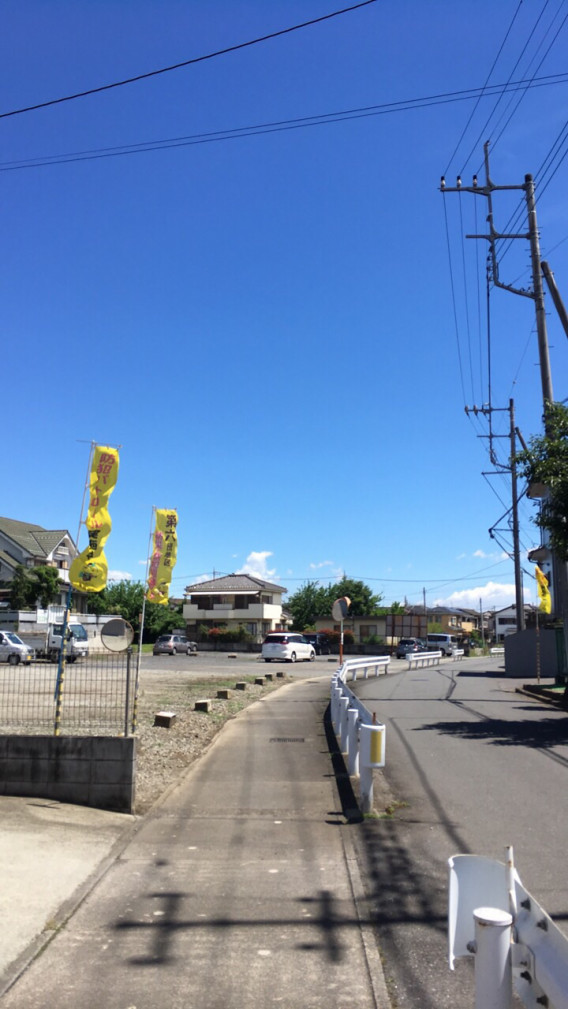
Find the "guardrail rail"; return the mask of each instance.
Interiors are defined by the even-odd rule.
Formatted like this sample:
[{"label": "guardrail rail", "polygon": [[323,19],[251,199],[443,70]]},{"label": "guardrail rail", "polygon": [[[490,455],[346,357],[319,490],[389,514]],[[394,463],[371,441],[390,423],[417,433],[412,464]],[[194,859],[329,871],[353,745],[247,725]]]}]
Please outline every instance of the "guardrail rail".
[{"label": "guardrail rail", "polygon": [[346,683],[347,678],[357,679],[358,673],[362,673],[362,678],[367,678],[371,669],[375,676],[388,671],[391,656],[382,656],[346,660],[333,676],[331,683],[331,719],[342,753],[347,756],[348,771],[349,775],[360,775],[360,800],[362,812],[366,813],[372,811],[373,799],[373,769],[385,766],[385,725],[377,722],[375,717],[356,696]]}]

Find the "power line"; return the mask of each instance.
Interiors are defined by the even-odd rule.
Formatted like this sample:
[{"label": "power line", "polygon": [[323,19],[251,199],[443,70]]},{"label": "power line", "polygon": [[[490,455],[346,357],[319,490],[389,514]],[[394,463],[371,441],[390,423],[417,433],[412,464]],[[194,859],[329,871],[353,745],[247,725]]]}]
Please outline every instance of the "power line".
[{"label": "power line", "polygon": [[522,5],[523,0],[519,0],[518,6],[513,16],[503,40],[475,104],[450,158],[447,166],[444,175],[448,175],[450,166],[461,144],[478,107],[480,101],[489,83],[490,78],[496,65]]},{"label": "power line", "polygon": [[[0,162],[0,171],[10,171],[128,155],[242,138],[270,133],[304,128],[349,120],[408,111],[421,108],[474,99],[479,92],[479,87],[463,90],[332,112],[259,124],[125,145],[87,150],[4,162]],[[530,83],[531,87],[545,87],[568,83],[568,72],[537,78]],[[508,91],[525,90],[526,81],[520,80],[504,85],[493,85],[485,91],[483,97],[491,97],[499,92],[494,89],[504,88]]]},{"label": "power line", "polygon": [[362,0],[357,4],[299,24],[294,25],[266,35],[194,58],[118,81],[54,99],[44,101],[39,103],[0,114],[0,118],[5,118],[30,112],[117,88],[192,65],[252,46],[301,29],[310,26],[317,24],[376,2],[378,0]]}]

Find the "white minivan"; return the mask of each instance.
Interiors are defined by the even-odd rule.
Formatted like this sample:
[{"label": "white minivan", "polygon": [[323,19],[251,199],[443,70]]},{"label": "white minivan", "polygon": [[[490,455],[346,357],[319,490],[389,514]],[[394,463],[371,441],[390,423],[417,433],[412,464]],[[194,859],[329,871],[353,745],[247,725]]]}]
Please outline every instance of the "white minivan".
[{"label": "white minivan", "polygon": [[458,648],[458,640],[456,636],[444,633],[428,633],[427,638],[427,648],[431,651],[441,651],[444,656],[452,655],[454,651]]},{"label": "white minivan", "polygon": [[262,645],[262,657],[266,663],[275,660],[282,660],[292,662],[306,660],[312,662],[315,658],[315,650],[313,646],[302,634],[290,632],[273,632],[266,636]]}]

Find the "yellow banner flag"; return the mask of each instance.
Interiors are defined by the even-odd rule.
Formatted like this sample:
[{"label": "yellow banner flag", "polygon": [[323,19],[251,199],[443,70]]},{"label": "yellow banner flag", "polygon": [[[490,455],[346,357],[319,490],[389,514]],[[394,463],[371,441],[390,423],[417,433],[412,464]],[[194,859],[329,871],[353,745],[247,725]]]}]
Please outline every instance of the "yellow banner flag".
[{"label": "yellow banner flag", "polygon": [[150,564],[146,597],[148,601],[164,605],[168,603],[168,593],[172,575],[172,571],[177,559],[177,526],[178,518],[176,510],[156,509],[156,522],[153,540],[153,551]]},{"label": "yellow banner flag", "polygon": [[111,519],[107,508],[108,500],[117,482],[119,463],[118,450],[105,446],[95,446],[89,484],[90,491],[88,512],[85,522],[89,535],[89,546],[71,563],[70,574],[71,584],[76,588],[88,592],[99,592],[107,585],[108,565],[103,549],[111,530]]},{"label": "yellow banner flag", "polygon": [[549,582],[547,577],[541,569],[536,564],[535,570],[539,600],[539,611],[549,614],[551,613],[551,597],[549,589]]}]

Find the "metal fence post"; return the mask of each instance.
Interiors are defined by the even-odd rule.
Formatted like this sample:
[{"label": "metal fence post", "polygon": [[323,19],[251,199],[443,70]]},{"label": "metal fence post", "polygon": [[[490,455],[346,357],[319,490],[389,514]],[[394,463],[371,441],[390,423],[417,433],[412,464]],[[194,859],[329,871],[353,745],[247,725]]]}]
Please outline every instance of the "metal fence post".
[{"label": "metal fence post", "polygon": [[124,722],[124,735],[126,738],[129,734],[129,713],[131,670],[131,664],[132,648],[130,645],[127,649],[126,664],[126,674],[125,697]]},{"label": "metal fence post", "polygon": [[512,994],[511,948],[512,915],[505,911],[489,907],[481,907],[474,910],[476,951],[475,952],[475,1009],[510,1009]]}]

